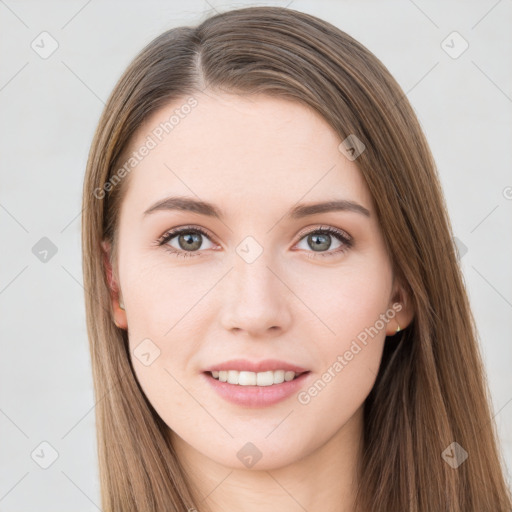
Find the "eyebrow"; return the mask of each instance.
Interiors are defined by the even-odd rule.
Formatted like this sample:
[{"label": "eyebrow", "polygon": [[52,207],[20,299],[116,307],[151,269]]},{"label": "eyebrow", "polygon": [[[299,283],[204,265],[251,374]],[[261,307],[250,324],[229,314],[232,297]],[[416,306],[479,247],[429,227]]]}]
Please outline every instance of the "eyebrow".
[{"label": "eyebrow", "polygon": [[[192,198],[175,196],[162,199],[154,204],[144,212],[145,216],[157,211],[168,210],[189,211],[195,213],[216,218],[220,220],[223,218],[223,213],[218,207],[209,202]],[[335,211],[346,211],[358,213],[370,218],[370,213],[368,209],[358,203],[348,200],[340,199],[309,204],[300,204],[290,209],[285,216],[294,219],[299,219],[311,215]]]}]

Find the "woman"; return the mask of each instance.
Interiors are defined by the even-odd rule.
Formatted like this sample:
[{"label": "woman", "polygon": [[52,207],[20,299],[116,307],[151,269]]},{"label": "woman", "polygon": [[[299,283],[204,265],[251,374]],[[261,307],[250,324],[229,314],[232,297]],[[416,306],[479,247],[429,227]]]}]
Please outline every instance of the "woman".
[{"label": "woman", "polygon": [[194,27],[177,27],[156,38],[135,58],[117,84],[102,115],[91,149],[84,185],[83,260],[87,318],[95,384],[102,501],[104,511],[253,510],[473,512],[511,511],[511,501],[501,466],[474,323],[452,241],[451,228],[433,159],[417,120],[402,90],[377,58],[353,38],[323,20],[296,11],[272,7],[251,7],[219,14]]}]

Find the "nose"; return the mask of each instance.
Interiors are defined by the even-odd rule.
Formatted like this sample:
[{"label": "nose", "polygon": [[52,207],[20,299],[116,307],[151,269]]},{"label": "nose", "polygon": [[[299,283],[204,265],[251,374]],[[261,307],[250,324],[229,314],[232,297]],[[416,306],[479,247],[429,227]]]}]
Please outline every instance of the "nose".
[{"label": "nose", "polygon": [[236,254],[233,267],[226,278],[226,283],[223,291],[222,324],[225,329],[234,333],[243,333],[252,338],[259,338],[282,335],[289,327],[292,317],[290,309],[294,295],[285,284],[286,280],[276,268],[276,263],[268,260],[265,252],[250,264]]}]

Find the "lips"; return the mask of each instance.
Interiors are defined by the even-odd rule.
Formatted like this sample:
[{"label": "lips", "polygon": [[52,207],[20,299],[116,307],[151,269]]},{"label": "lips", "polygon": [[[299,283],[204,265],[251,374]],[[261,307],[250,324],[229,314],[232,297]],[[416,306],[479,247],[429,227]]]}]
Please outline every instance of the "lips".
[{"label": "lips", "polygon": [[[202,372],[206,382],[219,396],[235,405],[256,408],[270,406],[287,399],[300,390],[302,386],[312,378],[311,371],[292,363],[275,359],[270,359],[258,361],[251,361],[244,359],[234,359],[215,364],[207,368]],[[274,378],[271,383],[270,374]]]}]

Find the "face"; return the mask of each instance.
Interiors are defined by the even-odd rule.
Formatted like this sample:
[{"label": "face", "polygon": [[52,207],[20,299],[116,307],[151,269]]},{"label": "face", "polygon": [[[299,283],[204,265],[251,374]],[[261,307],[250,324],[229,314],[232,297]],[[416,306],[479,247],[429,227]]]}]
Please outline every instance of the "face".
[{"label": "face", "polygon": [[[130,147],[131,152],[154,145],[131,171],[120,215],[117,279],[126,311],[116,310],[116,322],[127,329],[135,374],[152,406],[169,427],[173,441],[190,451],[229,467],[249,467],[248,457],[261,456],[257,469],[273,469],[310,455],[339,433],[360,410],[376,379],[386,335],[394,334],[399,317],[392,308],[395,289],[392,270],[371,197],[356,163],[337,148],[342,141],[318,113],[299,103],[265,96],[197,95],[194,108],[182,108],[187,98],[161,109],[144,124]],[[330,201],[346,201],[334,209],[307,209],[302,207]],[[165,124],[179,108],[172,130]],[[193,204],[198,201],[208,203],[212,208]],[[161,202],[179,196],[180,202]]]}]

